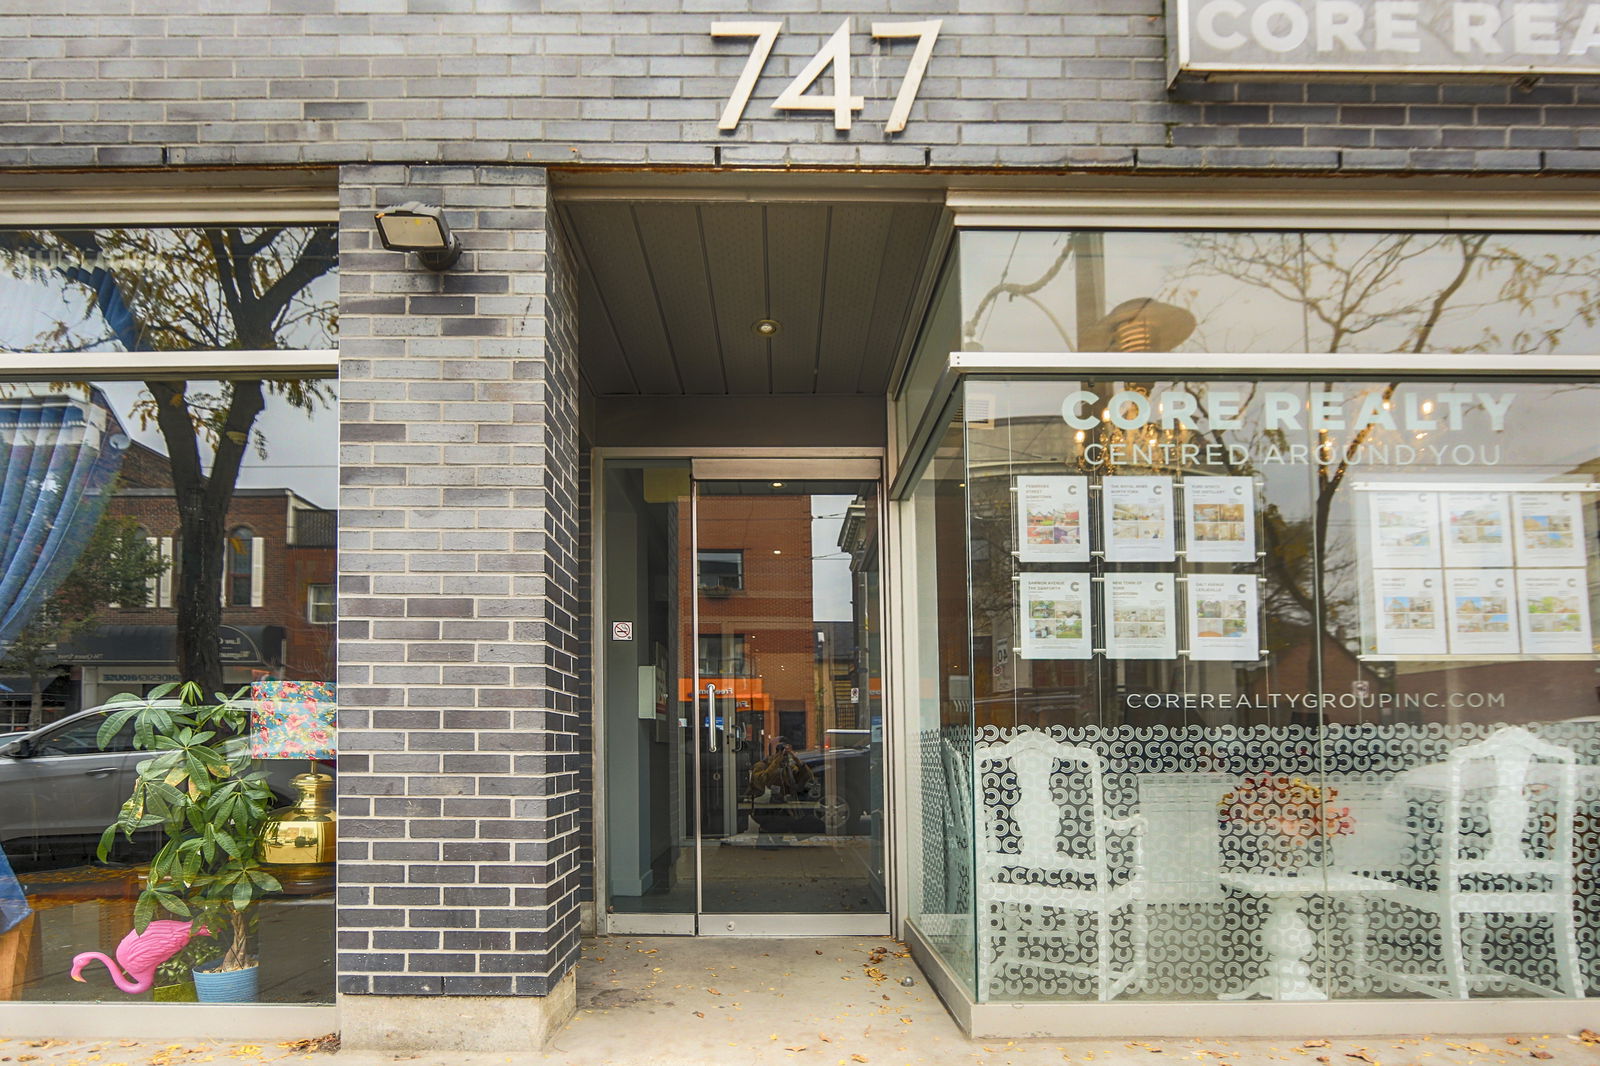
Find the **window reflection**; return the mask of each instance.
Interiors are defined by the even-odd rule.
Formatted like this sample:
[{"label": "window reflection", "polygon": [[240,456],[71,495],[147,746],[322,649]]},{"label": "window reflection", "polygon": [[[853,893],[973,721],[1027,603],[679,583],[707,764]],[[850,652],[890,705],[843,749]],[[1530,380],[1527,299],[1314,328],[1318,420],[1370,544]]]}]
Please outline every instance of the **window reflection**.
[{"label": "window reflection", "polygon": [[[918,927],[957,966],[969,959],[959,929],[971,928],[972,989],[979,1000],[1579,996],[1600,950],[1591,880],[1600,803],[1594,678],[1600,500],[1593,385],[1519,381],[1051,379],[964,383],[954,470],[933,463],[914,497],[919,528],[940,529],[933,503],[957,476],[965,496],[970,703],[930,676],[942,711],[924,711],[923,805],[940,823],[926,829]],[[918,661],[943,663],[925,637]]]},{"label": "window reflection", "polygon": [[[965,231],[961,236],[961,348],[991,351],[1193,351],[1245,353],[1427,352],[1586,353],[1600,340],[1591,310],[1600,298],[1595,279],[1600,260],[1600,240],[1587,234]],[[1168,344],[1131,345],[1108,328],[1106,309],[1150,298],[1194,316],[1193,332]]]},{"label": "window reflection", "polygon": [[309,349],[334,347],[337,313],[336,226],[279,226],[0,229],[0,350],[32,352],[153,351]]},{"label": "window reflection", "polygon": [[[0,896],[15,904],[0,922],[0,999],[93,1000],[122,995],[98,971],[88,985],[71,980],[68,970],[77,953],[110,952],[131,927],[144,869],[158,842],[151,833],[115,846],[106,863],[95,858],[96,843],[131,793],[137,765],[151,756],[135,747],[132,721],[102,744],[107,701],[121,693],[144,694],[210,663],[210,691],[257,693],[297,685],[331,698],[336,654],[331,619],[336,519],[336,392],[332,381],[162,382],[15,384],[0,387],[0,506],[7,510],[0,566],[0,851]],[[326,1001],[332,993],[332,882],[270,895],[260,907],[264,1000]],[[232,452],[231,492],[201,516],[179,505],[186,477],[214,486],[242,405],[251,410],[245,447]],[[309,767],[304,759],[270,758],[258,761],[280,806],[296,794],[291,779]],[[196,936],[190,948],[210,953],[181,961],[203,962],[219,952],[214,942]],[[183,414],[180,422],[161,418],[156,396]],[[184,985],[187,971],[178,965],[160,984]],[[271,706],[293,711],[293,701],[277,696]]]}]

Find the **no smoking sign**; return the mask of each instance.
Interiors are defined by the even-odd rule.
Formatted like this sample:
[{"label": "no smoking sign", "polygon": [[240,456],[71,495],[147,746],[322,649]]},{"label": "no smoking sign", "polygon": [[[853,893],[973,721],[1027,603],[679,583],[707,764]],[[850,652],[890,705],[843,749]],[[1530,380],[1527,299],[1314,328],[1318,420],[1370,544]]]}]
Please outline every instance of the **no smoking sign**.
[{"label": "no smoking sign", "polygon": [[634,623],[630,621],[613,621],[611,625],[611,639],[618,641],[629,641],[633,640]]}]

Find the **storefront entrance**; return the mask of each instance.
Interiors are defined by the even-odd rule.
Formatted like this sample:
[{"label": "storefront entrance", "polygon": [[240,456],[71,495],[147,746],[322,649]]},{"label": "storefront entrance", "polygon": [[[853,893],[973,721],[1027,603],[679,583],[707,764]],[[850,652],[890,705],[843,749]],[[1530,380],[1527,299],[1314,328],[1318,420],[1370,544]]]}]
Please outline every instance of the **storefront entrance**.
[{"label": "storefront entrance", "polygon": [[599,634],[606,906],[605,926],[611,933],[772,934],[887,933],[879,465],[877,460],[613,460],[598,473],[601,577]]}]

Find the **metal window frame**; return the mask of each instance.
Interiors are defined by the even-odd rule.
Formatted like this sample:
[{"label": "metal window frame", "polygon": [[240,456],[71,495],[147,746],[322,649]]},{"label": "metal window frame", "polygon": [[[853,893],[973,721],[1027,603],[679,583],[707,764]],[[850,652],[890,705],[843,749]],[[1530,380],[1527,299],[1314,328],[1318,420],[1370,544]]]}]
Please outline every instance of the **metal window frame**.
[{"label": "metal window frame", "polygon": [[[221,181],[180,191],[168,186],[111,187],[87,178],[83,190],[62,190],[60,174],[32,181],[24,174],[13,187],[0,191],[0,227],[63,228],[78,226],[129,227],[338,223],[338,188],[310,186],[246,187]],[[25,1035],[30,1032],[88,1039],[112,1037],[209,1037],[224,1031],[234,1038],[287,1039],[324,1033],[338,1022],[337,997],[330,988],[330,1002],[310,1005],[265,1004],[243,1013],[229,1007],[201,1005],[176,1019],[172,1012],[153,1012],[141,1005],[105,1003],[0,1003],[0,1031]],[[182,377],[205,380],[308,376],[338,378],[338,349],[277,350],[207,349],[191,351],[135,352],[0,352],[0,381],[117,380]]]},{"label": "metal window frame", "polygon": [[[1206,192],[1181,187],[1042,190],[951,189],[946,197],[954,247],[964,229],[1146,231],[1218,230],[1336,232],[1600,232],[1600,204],[1592,182],[1561,182],[1535,196],[1501,189],[1488,190],[1446,181],[1419,190],[1351,189],[1350,183],[1274,181],[1256,185],[1241,180]],[[1334,370],[1326,354],[1144,353],[1133,357],[1111,353],[1051,352],[1011,353],[952,351],[905,442],[896,441],[888,498],[903,500],[924,471],[963,377],[971,375],[1002,376],[1055,375],[1144,376],[1166,374],[1273,377],[1346,376],[1592,378],[1600,373],[1600,356],[1535,356],[1500,354],[1454,354],[1340,353]],[[890,430],[898,424],[891,408]]]},{"label": "metal window frame", "polygon": [[157,377],[184,377],[211,380],[284,376],[336,376],[339,365],[339,349],[269,350],[204,349],[195,351],[52,353],[0,353],[0,380],[59,380],[65,375],[74,379],[123,380]]},{"label": "metal window frame", "polygon": [[[882,447],[708,447],[704,448],[604,446],[590,449],[591,490],[588,511],[592,552],[588,593],[590,597],[591,715],[593,889],[597,932],[603,935],[733,935],[746,936],[879,935],[878,914],[867,923],[803,916],[722,915],[698,910],[690,914],[646,913],[612,913],[609,909],[608,847],[610,827],[605,771],[606,737],[600,712],[606,697],[602,664],[607,642],[603,553],[605,541],[605,475],[607,464],[643,460],[677,460],[690,470],[692,483],[699,480],[760,479],[778,474],[796,480],[845,472],[845,476],[869,475],[878,484],[879,564],[883,576],[878,593],[879,616],[885,618],[883,673],[886,742],[883,762],[885,803],[904,788],[890,729],[899,688],[890,646],[891,576],[897,564],[888,534],[891,511],[884,474],[887,458]],[[881,916],[887,930],[897,930],[905,913],[899,908],[905,890],[900,863],[908,853],[896,820],[886,827],[884,866],[886,915]],[[700,890],[699,852],[696,848],[696,897]],[[710,927],[734,920],[734,930]]]},{"label": "metal window frame", "polygon": [[[164,176],[162,184],[115,184],[81,174],[82,187],[62,189],[62,175],[20,176],[10,188],[0,190],[0,228],[139,227],[187,227],[211,225],[336,224],[341,220],[335,170],[297,173],[298,182],[259,172],[239,180],[229,175],[207,174],[193,179],[193,187],[180,187],[186,176]],[[68,369],[73,377],[111,380],[183,376],[215,379],[266,376],[337,376],[339,361],[338,349],[272,350],[238,349],[206,349],[180,352],[0,353],[0,380],[57,379]]]}]

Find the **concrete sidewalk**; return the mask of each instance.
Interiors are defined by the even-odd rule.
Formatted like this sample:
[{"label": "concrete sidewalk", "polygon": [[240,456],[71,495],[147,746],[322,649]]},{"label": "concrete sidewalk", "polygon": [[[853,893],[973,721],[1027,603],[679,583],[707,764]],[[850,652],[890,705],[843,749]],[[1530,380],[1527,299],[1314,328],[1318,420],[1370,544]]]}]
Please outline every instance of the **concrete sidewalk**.
[{"label": "concrete sidewalk", "polygon": [[707,1064],[826,1066],[937,1064],[941,1066],[1024,1066],[1069,1063],[1079,1066],[1177,1066],[1267,1066],[1271,1063],[1298,1063],[1302,1066],[1513,1066],[1523,1062],[1600,1066],[1600,1042],[1562,1033],[1530,1033],[1499,1036],[1324,1039],[1314,1032],[1276,1040],[967,1040],[900,945],[883,938],[786,939],[618,938],[585,941],[580,972],[578,1015],[541,1055],[378,1055],[343,1051],[332,1057],[292,1046],[111,1041],[77,1043],[0,1040],[0,1066],[194,1066],[201,1063],[309,1062],[338,1066],[372,1066],[399,1061],[419,1066],[509,1063],[549,1066],[696,1066]]}]

